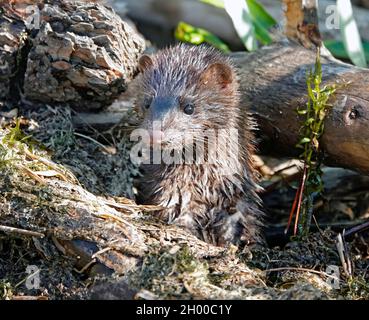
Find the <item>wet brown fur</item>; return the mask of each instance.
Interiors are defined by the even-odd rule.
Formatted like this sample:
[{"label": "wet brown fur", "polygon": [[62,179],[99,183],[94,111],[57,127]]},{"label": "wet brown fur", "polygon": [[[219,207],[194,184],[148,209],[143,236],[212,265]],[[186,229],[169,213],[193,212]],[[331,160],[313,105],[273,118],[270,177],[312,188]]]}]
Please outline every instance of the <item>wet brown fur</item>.
[{"label": "wet brown fur", "polygon": [[[214,163],[166,165],[162,164],[142,166],[143,174],[139,187],[140,193],[139,199],[141,203],[160,205],[164,208],[156,214],[169,223],[174,223],[182,226],[204,241],[218,245],[249,243],[259,242],[262,223],[262,213],[260,209],[260,200],[257,194],[258,190],[257,180],[252,162],[252,156],[254,152],[253,120],[240,103],[238,79],[234,68],[228,58],[213,49],[203,46],[198,47],[181,44],[161,51],[150,57],[145,56],[140,60],[141,72],[139,79],[140,94],[137,99],[137,109],[143,118],[141,128],[152,130],[153,110],[143,108],[144,104],[158,97],[174,96],[179,103],[161,115],[160,119],[164,132],[169,129],[176,129],[178,133],[164,136],[166,145],[176,149],[185,134],[192,134],[196,138],[199,132],[208,129],[239,129],[238,154],[231,154],[240,161],[230,162],[222,156],[225,151],[221,151]],[[190,117],[182,112],[183,101],[191,101],[195,106],[195,112]]]}]

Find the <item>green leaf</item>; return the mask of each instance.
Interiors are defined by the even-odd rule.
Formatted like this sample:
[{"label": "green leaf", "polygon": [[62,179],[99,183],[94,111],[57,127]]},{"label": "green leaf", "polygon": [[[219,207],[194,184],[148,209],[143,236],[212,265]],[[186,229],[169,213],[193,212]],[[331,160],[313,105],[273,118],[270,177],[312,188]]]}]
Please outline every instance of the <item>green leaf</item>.
[{"label": "green leaf", "polygon": [[301,139],[299,143],[300,144],[305,144],[310,142],[312,140],[310,138],[306,137],[305,137]]},{"label": "green leaf", "polygon": [[265,29],[269,29],[277,24],[277,22],[264,8],[258,1],[254,0],[246,0],[248,6],[250,10],[251,16],[252,16],[254,21],[258,21],[261,27]]},{"label": "green leaf", "polygon": [[[248,6],[250,10],[250,13],[252,17],[254,22],[257,21],[260,26],[261,27],[265,29],[269,29],[277,24],[277,22],[264,8],[262,4],[261,4],[256,0],[246,0]],[[224,8],[224,0],[200,0],[201,2],[220,8]]]},{"label": "green leaf", "polygon": [[269,29],[277,24],[276,20],[268,13],[260,3],[255,0],[246,0],[248,6],[250,10],[250,12],[254,26],[255,30],[256,37],[263,45],[269,44],[273,41],[269,33]]},{"label": "green leaf", "polygon": [[320,110],[319,113],[319,120],[323,120],[324,119],[326,115],[326,111],[324,110]]},{"label": "green leaf", "polygon": [[175,35],[176,39],[193,44],[198,45],[202,43],[207,43],[224,52],[230,52],[229,47],[216,36],[204,29],[195,27],[191,25],[184,22],[179,22],[179,23],[175,31]]},{"label": "green leaf", "polygon": [[236,31],[244,45],[248,51],[252,51],[257,49],[257,43],[255,33],[255,29],[252,17],[248,5],[245,0],[224,0],[225,9],[232,20],[234,26]]},{"label": "green leaf", "polygon": [[366,67],[367,65],[366,61],[363,47],[359,33],[358,28],[353,15],[352,5],[350,0],[337,0],[337,8],[339,17],[341,34],[342,36],[345,48],[352,62],[356,65],[360,67]]},{"label": "green leaf", "polygon": [[224,1],[222,0],[199,0],[202,2],[207,4],[212,5],[219,8],[224,8]]},{"label": "green leaf", "polygon": [[310,125],[311,124],[316,120],[313,118],[308,118],[310,119],[306,120],[305,125]]},{"label": "green leaf", "polygon": [[[334,40],[328,40],[324,41],[324,44],[329,51],[337,58],[342,59],[349,59],[349,56],[342,41]],[[369,62],[369,42],[365,41],[363,42],[362,43],[363,47],[365,56],[366,57],[366,61]]]},{"label": "green leaf", "polygon": [[297,110],[297,113],[300,115],[306,115],[307,114],[307,110],[305,109],[300,109],[302,110]]},{"label": "green leaf", "polygon": [[255,35],[258,41],[259,41],[264,45],[270,44],[272,41],[272,39],[267,29],[266,29],[260,24],[258,20],[254,20],[253,22],[255,31]]},{"label": "green leaf", "polygon": [[311,81],[311,77],[310,80],[307,87],[308,95],[313,101],[315,98],[315,96],[313,90],[312,90],[310,81]]},{"label": "green leaf", "polygon": [[[270,15],[258,1],[254,0],[241,0],[246,1],[246,5],[249,9],[249,13],[254,30],[255,36],[258,41],[264,45],[272,43],[272,39],[268,30],[277,24],[276,20]],[[218,8],[225,8],[224,0],[200,0],[201,2],[212,5]],[[233,0],[234,2],[239,1],[234,4],[240,8],[239,13],[242,13],[242,8],[239,0]],[[243,17],[247,20],[247,16]],[[235,27],[238,33],[236,26]],[[242,39],[242,36],[239,37]],[[233,19],[231,15],[232,21]]]}]

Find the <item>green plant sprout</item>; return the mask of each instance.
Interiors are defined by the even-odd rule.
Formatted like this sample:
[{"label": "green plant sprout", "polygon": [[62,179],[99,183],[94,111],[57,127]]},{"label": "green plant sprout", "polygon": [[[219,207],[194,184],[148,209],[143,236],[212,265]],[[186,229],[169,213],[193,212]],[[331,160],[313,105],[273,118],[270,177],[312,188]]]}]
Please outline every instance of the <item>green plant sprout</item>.
[{"label": "green plant sprout", "polygon": [[175,37],[182,42],[186,42],[197,45],[204,43],[207,43],[222,51],[226,53],[231,52],[227,45],[223,42],[216,36],[204,29],[198,28],[184,22],[179,22],[179,23],[175,31]]},{"label": "green plant sprout", "polygon": [[321,194],[324,188],[322,180],[321,160],[320,139],[324,131],[324,121],[329,110],[329,100],[337,89],[337,85],[326,85],[321,88],[322,80],[322,68],[320,60],[320,49],[318,46],[314,71],[310,70],[307,79],[307,84],[308,100],[305,107],[297,110],[298,114],[306,118],[300,130],[301,136],[296,147],[303,150],[299,157],[304,162],[303,175],[293,203],[287,227],[284,233],[287,233],[294,214],[296,213],[294,229],[294,235],[298,234],[302,236],[307,235],[310,229],[311,221],[313,213],[313,204],[317,196]]}]

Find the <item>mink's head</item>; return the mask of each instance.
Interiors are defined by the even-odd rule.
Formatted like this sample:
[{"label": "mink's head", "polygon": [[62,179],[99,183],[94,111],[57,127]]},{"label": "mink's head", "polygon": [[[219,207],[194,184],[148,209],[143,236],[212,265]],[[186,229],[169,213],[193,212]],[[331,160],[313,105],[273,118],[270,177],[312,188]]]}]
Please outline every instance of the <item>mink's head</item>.
[{"label": "mink's head", "polygon": [[237,77],[229,60],[214,49],[203,46],[191,46],[182,44],[160,51],[152,56],[143,55],[138,63],[141,73],[140,80],[140,95],[137,100],[136,106],[143,119],[141,128],[149,131],[153,143],[160,142],[162,146],[177,149],[182,148],[184,141],[194,141],[206,130],[227,129],[237,124],[239,98]]}]

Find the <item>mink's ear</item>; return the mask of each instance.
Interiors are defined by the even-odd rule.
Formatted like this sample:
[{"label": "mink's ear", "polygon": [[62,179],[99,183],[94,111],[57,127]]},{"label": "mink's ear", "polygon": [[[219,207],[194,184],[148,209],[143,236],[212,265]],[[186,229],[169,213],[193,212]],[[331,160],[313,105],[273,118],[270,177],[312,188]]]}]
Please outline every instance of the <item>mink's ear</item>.
[{"label": "mink's ear", "polygon": [[144,55],[141,56],[138,62],[139,71],[142,73],[146,71],[148,69],[153,65],[153,62],[150,56],[144,54]]},{"label": "mink's ear", "polygon": [[233,80],[233,73],[231,68],[229,65],[222,63],[214,63],[207,67],[200,77],[200,83],[203,85],[209,86],[214,85],[220,86],[222,88],[226,88]]}]

